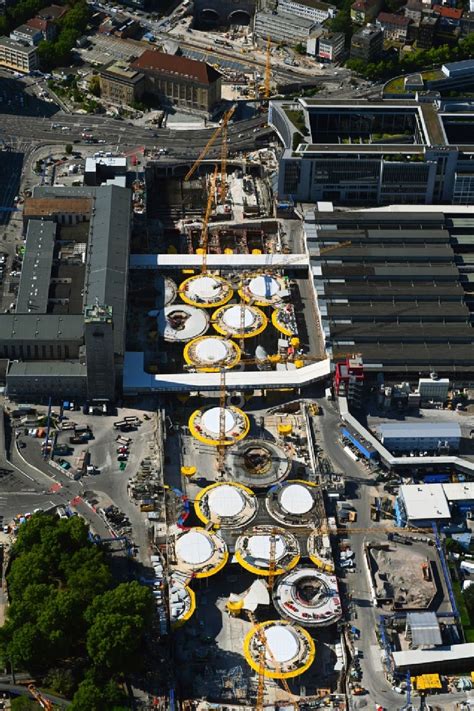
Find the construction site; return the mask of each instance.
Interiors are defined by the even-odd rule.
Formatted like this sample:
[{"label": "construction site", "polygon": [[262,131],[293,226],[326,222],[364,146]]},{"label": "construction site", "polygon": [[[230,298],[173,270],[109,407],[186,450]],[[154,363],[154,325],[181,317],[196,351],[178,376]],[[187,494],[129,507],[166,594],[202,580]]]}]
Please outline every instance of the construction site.
[{"label": "construction site", "polygon": [[277,160],[268,148],[245,157],[227,157],[227,127],[235,109],[230,108],[194,165],[153,163],[147,168],[147,236],[130,259],[129,320],[127,351],[124,364],[124,392],[129,396],[162,392],[165,416],[163,482],[167,495],[154,536],[158,552],[156,573],[164,580],[162,601],[169,599],[168,639],[171,658],[180,672],[175,688],[183,709],[212,708],[206,704],[234,704],[261,711],[270,703],[278,708],[300,708],[299,701],[338,708],[343,642],[338,624],[342,610],[327,527],[324,498],[316,472],[314,445],[310,430],[308,405],[297,399],[287,408],[288,392],[299,394],[297,384],[326,379],[331,369],[319,320],[316,295],[299,218],[277,219],[271,186]]},{"label": "construction site", "polygon": [[179,396],[179,405],[170,405],[167,411],[174,427],[166,442],[165,481],[187,505],[174,511],[167,507],[166,526],[156,541],[174,586],[179,579],[181,599],[174,590],[171,647],[179,672],[179,695],[194,709],[203,698],[215,704],[234,703],[262,711],[269,704],[277,704],[277,708],[299,708],[299,699],[316,704],[335,698],[341,665],[341,634],[337,626],[343,612],[327,530],[324,500],[312,466],[313,444],[308,438],[306,406],[276,406],[276,413],[262,409],[258,396],[232,406],[232,395],[222,391],[220,401],[212,396]]}]

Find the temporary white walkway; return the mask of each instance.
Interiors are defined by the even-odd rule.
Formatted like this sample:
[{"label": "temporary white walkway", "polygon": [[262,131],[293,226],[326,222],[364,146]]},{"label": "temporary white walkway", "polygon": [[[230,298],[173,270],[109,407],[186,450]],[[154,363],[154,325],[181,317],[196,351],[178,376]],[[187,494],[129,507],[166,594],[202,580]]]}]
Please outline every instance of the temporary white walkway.
[{"label": "temporary white walkway", "polygon": [[474,473],[474,463],[458,456],[451,456],[447,455],[419,457],[395,456],[385,448],[381,442],[377,439],[350,413],[348,408],[347,399],[339,396],[338,401],[340,414],[343,420],[346,422],[370,444],[377,452],[386,465],[391,467],[404,466],[416,467],[417,465],[421,465],[425,466],[433,464],[444,465],[453,465],[462,470]]},{"label": "temporary white walkway", "polygon": [[[173,391],[218,391],[220,386],[220,373],[173,373],[151,374],[144,371],[144,352],[126,352],[124,361],[123,380],[123,388],[124,394],[131,394]],[[226,371],[226,389],[231,390],[275,389],[280,388],[299,388],[329,377],[331,370],[331,364],[329,359],[290,370],[266,371]]]},{"label": "temporary white walkway", "polygon": [[[259,255],[247,254],[208,254],[207,259],[207,269],[230,270],[255,270],[267,268],[286,268],[307,270],[309,266],[309,257],[305,254],[263,254]],[[145,269],[178,270],[190,268],[199,269],[202,265],[202,255],[186,254],[131,254],[129,260],[129,269]]]}]

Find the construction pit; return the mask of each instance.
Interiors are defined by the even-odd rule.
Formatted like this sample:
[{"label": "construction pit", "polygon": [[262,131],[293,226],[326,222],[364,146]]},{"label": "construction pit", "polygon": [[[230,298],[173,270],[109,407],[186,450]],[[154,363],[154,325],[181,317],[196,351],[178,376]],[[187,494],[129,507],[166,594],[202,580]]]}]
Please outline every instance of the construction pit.
[{"label": "construction pit", "polygon": [[335,623],[341,618],[342,610],[336,576],[317,570],[312,567],[303,567],[299,566],[279,578],[273,592],[273,601],[276,608],[284,619],[296,622],[302,626],[315,627],[327,626]]},{"label": "construction pit", "polygon": [[[285,373],[325,359],[326,355],[320,332],[314,325],[314,305],[313,288],[306,273],[289,269],[244,269],[240,271],[211,268],[209,264],[205,272],[198,268],[161,270],[152,268],[130,269],[129,308],[129,326],[127,330],[127,352],[143,352],[143,366],[146,373],[172,373],[217,372],[222,366],[227,369],[238,368],[245,371],[281,372],[281,377],[285,378]],[[200,341],[204,337],[220,339],[213,341]],[[214,352],[209,350],[205,343],[215,346]],[[196,344],[188,346],[194,339]]]},{"label": "construction pit", "polygon": [[440,578],[438,574],[437,559],[435,549],[422,544],[407,545],[392,542],[381,544],[370,543],[365,546],[365,557],[370,572],[371,582],[378,605],[384,608],[399,610],[418,610],[429,609],[438,591]]},{"label": "construction pit", "polygon": [[230,448],[226,454],[225,464],[232,480],[257,489],[266,488],[286,479],[292,468],[292,461],[282,447],[268,440],[248,439]]},{"label": "construction pit", "polygon": [[[254,642],[245,643],[255,623],[268,622],[282,629],[290,653],[274,666],[270,657],[266,671],[265,702],[284,706],[290,698],[277,674],[285,673],[295,698],[318,693],[319,688],[332,687],[337,678],[337,634],[333,624],[337,618],[337,588],[333,587],[334,565],[331,573],[309,564],[308,529],[279,524],[270,515],[266,503],[269,489],[293,474],[287,485],[306,484],[305,446],[305,419],[301,410],[269,413],[262,420],[251,410],[251,400],[240,405],[252,424],[250,436],[226,448],[220,461],[218,447],[204,444],[185,427],[178,427],[166,443],[169,463],[165,465],[165,482],[180,489],[192,511],[183,525],[191,526],[189,531],[176,534],[178,541],[184,540],[184,546],[162,538],[170,550],[172,571],[188,578],[188,586],[194,591],[196,602],[195,612],[182,624],[178,619],[173,628],[173,645],[176,662],[182,671],[182,687],[190,699],[204,696],[213,703],[246,705],[254,709],[258,682],[258,672],[249,660],[259,660]],[[172,420],[185,425],[198,404],[207,412],[206,399],[199,396],[180,403]],[[229,553],[228,561],[221,567],[222,556],[213,558],[216,541],[222,541]],[[328,567],[332,561],[330,546],[327,551],[315,543],[311,552],[317,551]],[[300,608],[298,616],[282,603],[291,601]],[[307,666],[311,658],[311,643],[317,647],[316,661]],[[209,535],[212,546],[201,542],[201,534]],[[315,639],[298,631],[306,626]],[[287,588],[283,583],[294,571],[297,581],[290,577]],[[274,539],[274,571],[271,562]],[[308,571],[301,579],[299,570]],[[168,521],[177,519],[168,514]]]}]

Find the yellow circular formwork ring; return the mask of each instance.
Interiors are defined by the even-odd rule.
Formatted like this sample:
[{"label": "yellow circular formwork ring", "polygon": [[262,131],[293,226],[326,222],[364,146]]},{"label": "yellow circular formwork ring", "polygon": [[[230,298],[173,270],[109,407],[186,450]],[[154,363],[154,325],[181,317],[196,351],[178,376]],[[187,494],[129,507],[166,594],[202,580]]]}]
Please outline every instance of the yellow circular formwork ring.
[{"label": "yellow circular formwork ring", "polygon": [[278,321],[278,316],[279,310],[277,307],[272,313],[271,318],[273,326],[280,332],[284,335],[288,337],[295,337],[295,332],[286,327]]},{"label": "yellow circular formwork ring", "polygon": [[181,469],[181,473],[182,475],[187,477],[191,477],[195,475],[198,469],[194,466],[182,466]]},{"label": "yellow circular formwork ring", "polygon": [[247,294],[243,289],[238,289],[238,293],[241,299],[247,303],[251,302],[251,304],[262,308],[270,307],[274,308],[274,304],[266,300],[261,300],[255,299]]},{"label": "yellow circular formwork ring", "polygon": [[228,303],[232,297],[234,292],[226,280],[220,277],[215,276],[211,277],[225,286],[228,286],[228,291],[224,297],[224,298],[214,301],[208,303],[196,301],[188,297],[185,290],[187,285],[194,280],[201,278],[200,274],[189,278],[182,282],[179,287],[178,292],[183,302],[189,305],[201,308],[218,308]]},{"label": "yellow circular formwork ring", "polygon": [[[287,679],[302,675],[310,668],[314,661],[316,654],[316,649],[314,641],[306,629],[279,619],[278,624],[291,626],[297,629],[300,634],[304,637],[308,645],[308,655],[306,661],[302,666],[287,672],[271,671],[264,666],[263,669],[263,674],[266,678],[277,679]],[[259,661],[254,659],[250,652],[250,645],[254,636],[258,629],[264,629],[276,623],[273,619],[256,625],[252,627],[245,637],[243,645],[243,650],[246,661],[255,672],[260,673],[260,666]]]},{"label": "yellow circular formwork ring", "polygon": [[224,440],[215,439],[207,437],[201,432],[198,431],[196,427],[195,420],[202,414],[202,410],[199,409],[194,411],[191,415],[188,422],[188,426],[192,435],[199,441],[210,446],[229,446],[243,439],[247,436],[250,429],[250,422],[248,416],[241,410],[230,405],[230,409],[237,410],[242,417],[244,422],[243,431],[236,436],[230,437],[227,436]]},{"label": "yellow circular formwork ring", "polygon": [[[222,485],[222,482],[217,482],[200,490],[196,497],[194,501],[194,507],[196,515],[206,526],[210,521],[208,517],[204,515],[200,507],[200,503],[204,496],[212,490]],[[246,493],[251,496],[255,496],[254,492],[248,487],[244,485],[237,482],[226,482],[226,486],[231,486],[240,489]]]},{"label": "yellow circular formwork ring", "polygon": [[334,573],[335,569],[334,565],[324,561],[315,555],[310,553],[309,556],[310,559],[316,567],[322,570],[327,573]]},{"label": "yellow circular formwork ring", "polygon": [[196,597],[194,591],[189,587],[185,585],[185,588],[190,597],[191,604],[189,610],[178,620],[171,625],[172,629],[176,629],[180,627],[191,618],[194,613],[196,609]]},{"label": "yellow circular formwork ring", "polygon": [[261,334],[266,328],[268,324],[268,319],[264,312],[259,309],[256,309],[252,304],[252,309],[256,310],[261,320],[261,325],[249,332],[244,332],[243,336],[240,332],[232,333],[218,324],[217,321],[221,311],[228,307],[226,306],[218,308],[211,316],[211,324],[217,333],[228,338],[243,338],[243,339],[255,337]]},{"label": "yellow circular formwork ring", "polygon": [[[240,551],[236,550],[234,554],[235,560],[246,570],[256,575],[269,577],[271,571],[267,568],[259,568],[253,565],[244,559]],[[276,568],[273,574],[276,575],[281,575],[291,570],[296,566],[300,559],[300,555],[298,554],[283,568]]]},{"label": "yellow circular formwork ring", "polygon": [[[213,336],[200,336],[185,344],[183,351],[183,357],[186,363],[191,366],[196,368],[200,372],[211,373],[216,372],[220,372],[221,368],[220,363],[214,366],[202,367],[197,365],[190,355],[191,348],[199,342],[212,337]],[[226,370],[233,368],[240,362],[242,353],[239,345],[233,341],[229,341],[230,346],[233,350],[235,355],[232,360],[225,363]]]},{"label": "yellow circular formwork ring", "polygon": [[216,574],[222,570],[228,562],[229,554],[226,549],[223,559],[216,566],[209,570],[194,572],[192,577],[199,578],[205,578],[210,577]]},{"label": "yellow circular formwork ring", "polygon": [[230,255],[234,253],[233,249],[229,248],[225,248],[224,250],[224,254]]}]

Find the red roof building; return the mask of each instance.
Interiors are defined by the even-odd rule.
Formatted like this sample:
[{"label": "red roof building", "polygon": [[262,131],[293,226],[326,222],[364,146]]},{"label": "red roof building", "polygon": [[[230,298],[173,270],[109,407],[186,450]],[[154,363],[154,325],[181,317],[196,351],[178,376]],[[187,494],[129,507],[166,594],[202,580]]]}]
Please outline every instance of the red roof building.
[{"label": "red roof building", "polygon": [[463,14],[463,9],[455,8],[450,7],[441,5],[435,5],[432,9],[434,13],[439,15],[444,19],[454,21],[459,23]]},{"label": "red roof building", "polygon": [[192,60],[182,56],[170,55],[154,50],[146,50],[138,59],[133,62],[132,68],[144,74],[146,91],[158,97],[164,105],[170,104],[193,110],[198,112],[209,113],[213,105],[221,100],[221,85],[222,75],[212,67],[204,62]]}]

